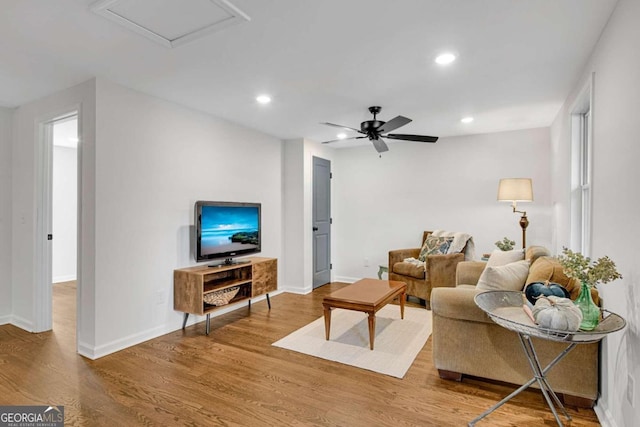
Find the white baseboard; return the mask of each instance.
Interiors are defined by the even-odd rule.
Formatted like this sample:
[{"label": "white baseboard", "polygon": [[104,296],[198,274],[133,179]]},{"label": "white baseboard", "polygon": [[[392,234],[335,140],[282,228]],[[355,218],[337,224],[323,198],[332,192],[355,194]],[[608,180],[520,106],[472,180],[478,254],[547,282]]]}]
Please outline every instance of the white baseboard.
[{"label": "white baseboard", "polygon": [[[78,343],[78,353],[82,356],[94,360],[133,346],[158,337],[182,329],[183,312],[180,316],[178,321],[156,327],[134,334],[97,346],[93,346],[83,343]],[[210,314],[212,318],[246,307],[248,303],[246,300],[215,311]],[[203,321],[205,316],[190,315],[187,324],[189,326]],[[251,299],[252,304],[266,299],[266,295],[262,295]],[[283,292],[282,290],[268,293],[270,297],[275,296]]]},{"label": "white baseboard", "polygon": [[604,427],[618,427],[613,416],[607,407],[606,404],[602,403],[602,399],[598,399],[597,403],[593,408],[600,423]]},{"label": "white baseboard", "polygon": [[94,353],[93,348],[93,347],[83,342],[78,342],[78,347],[77,351],[81,356],[94,360],[97,358]]},{"label": "white baseboard", "polygon": [[19,316],[13,315],[11,319],[10,323],[17,327],[22,329],[28,332],[33,332],[34,330],[33,322],[30,321]]},{"label": "white baseboard", "polygon": [[356,278],[344,276],[336,276],[335,279],[336,282],[351,283],[353,283],[359,280],[361,280],[361,278]]},{"label": "white baseboard", "polygon": [[75,274],[73,275],[57,276],[52,278],[52,283],[58,283],[72,281],[78,280]]},{"label": "white baseboard", "polygon": [[3,315],[5,316],[0,316],[0,325],[10,324],[12,320],[12,316],[10,315]]},{"label": "white baseboard", "polygon": [[85,344],[79,345],[78,352],[83,356],[94,360],[149,340],[174,331],[177,328],[171,328],[166,325],[163,325],[138,333],[95,347],[86,346]]},{"label": "white baseboard", "polygon": [[312,292],[314,290],[311,288],[285,288],[281,290],[281,292],[294,293],[292,294],[306,295]]}]

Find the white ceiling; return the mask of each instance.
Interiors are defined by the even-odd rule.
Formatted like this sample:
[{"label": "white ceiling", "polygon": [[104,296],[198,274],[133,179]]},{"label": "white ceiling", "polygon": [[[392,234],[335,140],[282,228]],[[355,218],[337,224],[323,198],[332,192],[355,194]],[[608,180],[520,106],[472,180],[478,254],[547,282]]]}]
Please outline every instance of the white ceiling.
[{"label": "white ceiling", "polygon": [[[318,141],[334,139],[338,130],[318,123],[326,121],[359,128],[359,122],[370,118],[367,106],[382,105],[381,121],[401,114],[415,120],[396,132],[447,136],[549,126],[591,52],[617,0],[240,0],[230,1],[252,19],[169,50],[90,11],[91,0],[1,0],[0,13],[0,105],[12,108],[98,76],[146,93],[204,111],[284,139],[304,137]],[[445,50],[455,51],[459,59],[445,68],[432,62],[436,55]],[[274,100],[269,106],[256,104],[255,95],[268,92]],[[459,119],[471,115],[476,121],[464,126]],[[154,10],[153,15],[162,16],[162,10]]]}]

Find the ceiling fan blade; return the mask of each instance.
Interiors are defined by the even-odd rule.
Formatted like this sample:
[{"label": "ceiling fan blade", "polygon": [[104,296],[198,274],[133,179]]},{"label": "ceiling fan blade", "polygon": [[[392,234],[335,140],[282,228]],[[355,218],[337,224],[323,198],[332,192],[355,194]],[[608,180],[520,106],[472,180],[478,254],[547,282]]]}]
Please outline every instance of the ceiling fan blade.
[{"label": "ceiling fan blade", "polygon": [[321,122],[321,124],[327,125],[329,126],[341,128],[343,129],[355,131],[359,133],[365,133],[360,130],[346,126],[335,124],[327,122]]},{"label": "ceiling fan blade", "polygon": [[331,143],[336,142],[345,141],[355,139],[359,139],[368,138],[365,136],[360,136],[358,137],[353,137],[347,138],[337,139],[321,142],[323,144]]},{"label": "ceiling fan blade", "polygon": [[389,121],[388,121],[375,130],[379,133],[384,133],[389,132],[407,124],[411,122],[412,120],[403,116],[397,116]]},{"label": "ceiling fan blade", "polygon": [[417,135],[403,134],[389,134],[384,136],[385,138],[411,141],[422,142],[435,143],[438,139],[438,137],[430,136]]},{"label": "ceiling fan blade", "polygon": [[374,147],[378,153],[380,153],[388,151],[389,149],[385,142],[381,139],[381,138],[377,137],[375,139],[371,139],[372,144],[373,142]]}]

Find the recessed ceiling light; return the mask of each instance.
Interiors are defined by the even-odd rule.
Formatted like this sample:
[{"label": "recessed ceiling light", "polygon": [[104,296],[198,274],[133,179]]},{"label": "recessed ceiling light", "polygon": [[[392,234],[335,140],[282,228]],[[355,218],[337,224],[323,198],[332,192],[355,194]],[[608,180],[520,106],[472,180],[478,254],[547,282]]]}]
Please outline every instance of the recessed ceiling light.
[{"label": "recessed ceiling light", "polygon": [[446,65],[452,63],[456,58],[455,54],[449,53],[444,53],[436,57],[435,62],[441,65]]},{"label": "recessed ceiling light", "polygon": [[345,139],[347,136],[347,134],[345,133],[340,133],[336,135],[338,139]]},{"label": "recessed ceiling light", "polygon": [[465,117],[461,119],[461,122],[464,123],[470,123],[474,121],[474,118],[472,117]]},{"label": "recessed ceiling light", "polygon": [[260,95],[256,97],[256,101],[261,104],[269,104],[271,101],[271,97],[267,95]]}]

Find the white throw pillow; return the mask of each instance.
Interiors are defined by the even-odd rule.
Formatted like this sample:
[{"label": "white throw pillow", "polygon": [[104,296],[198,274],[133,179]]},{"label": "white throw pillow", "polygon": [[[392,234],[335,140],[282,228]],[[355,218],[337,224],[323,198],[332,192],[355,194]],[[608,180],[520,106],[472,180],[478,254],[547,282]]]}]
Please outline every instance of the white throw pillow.
[{"label": "white throw pillow", "polygon": [[487,266],[482,273],[475,289],[487,291],[492,290],[515,291],[522,291],[529,272],[529,260],[523,260],[500,266]]},{"label": "white throw pillow", "polygon": [[491,254],[487,262],[487,267],[503,266],[514,262],[524,260],[525,253],[523,249],[519,249],[508,251],[503,251],[496,248]]}]

